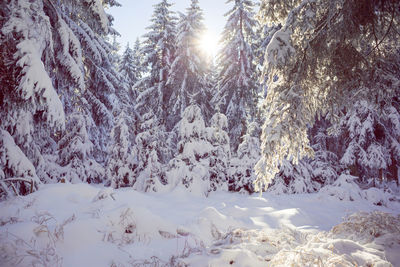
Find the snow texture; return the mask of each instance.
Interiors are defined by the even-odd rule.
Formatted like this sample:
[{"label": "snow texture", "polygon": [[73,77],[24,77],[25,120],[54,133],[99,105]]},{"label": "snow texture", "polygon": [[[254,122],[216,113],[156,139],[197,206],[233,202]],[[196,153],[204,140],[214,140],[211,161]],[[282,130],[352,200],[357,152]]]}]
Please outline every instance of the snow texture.
[{"label": "snow texture", "polygon": [[180,189],[165,194],[143,193],[128,189],[115,189],[83,184],[55,184],[43,186],[39,191],[24,197],[13,198],[0,203],[0,259],[3,266],[27,266],[31,265],[50,266],[144,266],[184,266],[231,266],[322,266],[398,266],[400,262],[398,254],[400,243],[399,202],[391,201],[387,207],[379,206],[362,199],[351,201],[333,198],[326,194],[275,195],[264,193],[263,197],[223,192],[211,193],[208,198],[197,196]]}]

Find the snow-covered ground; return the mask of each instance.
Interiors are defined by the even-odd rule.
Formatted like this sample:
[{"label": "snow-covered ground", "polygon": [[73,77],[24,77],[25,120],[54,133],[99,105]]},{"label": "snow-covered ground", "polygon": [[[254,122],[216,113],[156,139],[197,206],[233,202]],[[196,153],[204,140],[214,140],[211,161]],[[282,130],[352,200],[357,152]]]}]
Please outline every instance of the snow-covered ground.
[{"label": "snow-covered ground", "polygon": [[[343,201],[326,194],[276,195],[264,193],[263,197],[222,192],[212,193],[208,198],[196,196],[181,190],[162,194],[142,193],[129,189],[116,190],[83,184],[45,185],[37,192],[27,196],[0,202],[0,266],[121,266],[303,266],[400,266],[400,202],[393,201],[384,206],[377,206],[365,200]],[[357,213],[343,223],[344,217]]]}]

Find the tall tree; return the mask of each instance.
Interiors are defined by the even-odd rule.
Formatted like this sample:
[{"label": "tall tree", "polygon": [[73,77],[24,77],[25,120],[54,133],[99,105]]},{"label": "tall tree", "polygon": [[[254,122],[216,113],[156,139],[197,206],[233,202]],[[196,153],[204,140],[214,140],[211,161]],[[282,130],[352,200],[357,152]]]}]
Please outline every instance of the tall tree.
[{"label": "tall tree", "polygon": [[144,37],[143,47],[141,51],[144,55],[144,66],[148,68],[149,74],[141,79],[138,86],[141,91],[138,97],[137,107],[142,114],[148,113],[150,109],[157,116],[161,124],[165,124],[168,111],[168,103],[171,93],[171,86],[167,84],[168,76],[175,52],[176,24],[176,19],[173,12],[169,9],[173,5],[166,0],[162,0],[159,4],[155,5],[153,15],[151,20],[152,24],[147,28],[149,31]]},{"label": "tall tree", "polygon": [[[56,158],[57,142],[64,139],[77,140],[69,137],[70,132],[63,132],[67,123],[67,129],[73,129],[78,113],[84,117],[78,120],[85,123],[85,128],[95,151],[86,155],[92,160],[94,156],[100,162],[104,162],[106,153],[105,145],[109,135],[109,128],[107,122],[112,121],[112,111],[118,104],[120,97],[115,94],[116,88],[120,89],[120,77],[113,67],[111,57],[112,46],[104,40],[108,33],[115,33],[111,27],[112,17],[104,13],[104,6],[118,4],[114,1],[93,0],[89,6],[86,2],[41,0],[37,1],[13,1],[1,2],[1,41],[0,83],[5,86],[0,94],[1,117],[0,127],[9,133],[13,138],[15,143],[32,163],[40,179],[44,180],[51,179],[50,168],[55,167],[53,163],[63,161]],[[75,132],[79,138],[81,130]],[[46,157],[48,153],[55,157]]]},{"label": "tall tree", "polygon": [[206,121],[211,115],[206,108],[207,102],[207,96],[206,87],[204,83],[204,77],[206,69],[206,59],[201,57],[199,42],[204,29],[202,11],[197,0],[191,0],[191,4],[187,11],[186,15],[181,14],[181,17],[178,26],[177,44],[176,57],[171,67],[170,75],[167,83],[174,87],[169,104],[171,109],[170,125],[174,125],[180,120],[180,116],[193,100],[196,104],[200,106],[203,113],[206,117]]},{"label": "tall tree", "polygon": [[129,89],[132,90],[134,85],[140,80],[142,75],[141,66],[142,63],[139,57],[138,58],[140,47],[140,43],[139,39],[137,39],[133,50],[129,47],[129,42],[127,45],[124,51],[119,64],[119,70],[122,76],[124,77]]},{"label": "tall tree", "polygon": [[388,105],[394,96],[399,95],[400,69],[399,42],[400,2],[395,0],[384,1],[366,0],[337,1],[331,0],[315,1],[303,0],[286,1],[262,0],[260,16],[270,23],[282,23],[282,28],[276,32],[267,48],[264,72],[268,76],[267,117],[263,128],[262,157],[257,167],[259,184],[268,184],[279,170],[278,166],[286,158],[292,158],[295,162],[304,156],[313,154],[307,135],[307,127],[313,125],[316,115],[330,113],[332,118],[337,117],[343,109],[351,106],[359,100],[367,100],[378,105]]},{"label": "tall tree", "polygon": [[246,125],[248,117],[255,115],[256,103],[256,98],[258,86],[256,80],[255,56],[252,47],[252,43],[255,38],[254,30],[257,23],[254,17],[253,9],[254,3],[249,0],[230,0],[226,3],[234,2],[234,7],[225,15],[229,18],[223,32],[222,40],[223,47],[219,56],[219,63],[221,66],[221,70],[219,74],[219,91],[214,102],[218,103],[222,113],[226,114],[229,124],[229,133],[232,150],[235,154],[240,143],[240,139],[246,132]]}]

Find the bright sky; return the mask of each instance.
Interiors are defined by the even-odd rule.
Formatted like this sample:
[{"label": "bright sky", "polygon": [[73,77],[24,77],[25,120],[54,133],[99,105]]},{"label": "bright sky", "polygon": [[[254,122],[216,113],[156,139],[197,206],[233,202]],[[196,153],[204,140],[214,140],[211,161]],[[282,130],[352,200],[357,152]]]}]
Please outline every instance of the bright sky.
[{"label": "bright sky", "polygon": [[[114,27],[121,35],[121,37],[117,39],[123,49],[128,41],[132,46],[136,39],[146,33],[146,28],[151,24],[150,20],[153,13],[153,6],[162,0],[117,0],[123,7],[115,7],[106,11],[114,16]],[[226,0],[199,0],[199,4],[203,11],[205,25],[211,33],[211,36],[215,36],[215,39],[219,39],[219,35],[223,30],[226,20],[224,16],[231,8],[232,4],[226,4]],[[168,2],[175,3],[172,7],[172,11],[178,11],[185,13],[190,4],[190,0],[171,0]]]}]

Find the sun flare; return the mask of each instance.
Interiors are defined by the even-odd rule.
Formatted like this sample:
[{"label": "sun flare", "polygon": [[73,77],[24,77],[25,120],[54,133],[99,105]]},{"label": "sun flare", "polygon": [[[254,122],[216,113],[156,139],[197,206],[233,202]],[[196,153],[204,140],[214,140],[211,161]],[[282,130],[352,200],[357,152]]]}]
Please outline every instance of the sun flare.
[{"label": "sun flare", "polygon": [[202,52],[209,56],[215,57],[219,49],[219,37],[215,32],[208,30],[206,30],[201,37],[199,45]]}]

